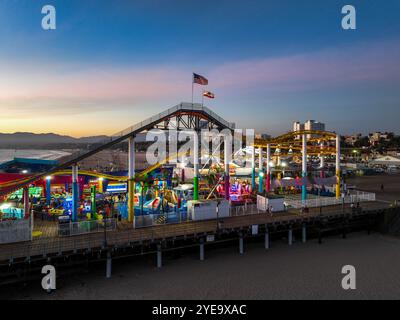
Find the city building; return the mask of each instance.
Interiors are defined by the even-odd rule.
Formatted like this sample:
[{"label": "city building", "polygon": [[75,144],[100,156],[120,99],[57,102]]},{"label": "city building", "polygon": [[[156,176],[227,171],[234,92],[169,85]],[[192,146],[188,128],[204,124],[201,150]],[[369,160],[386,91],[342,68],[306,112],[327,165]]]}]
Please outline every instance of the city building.
[{"label": "city building", "polygon": [[293,129],[294,133],[296,131],[300,131],[304,130],[304,124],[300,123],[299,121],[295,121],[293,124]]},{"label": "city building", "polygon": [[[293,124],[293,130],[294,132],[304,130],[308,130],[325,131],[325,123],[320,122],[313,120],[308,120],[303,124],[298,121],[295,121]],[[309,134],[308,133],[307,138],[310,138],[314,135]],[[298,135],[297,139],[301,138]]]},{"label": "city building", "polygon": [[350,135],[344,137],[345,141],[346,144],[354,146],[355,142],[359,140],[362,136],[362,134],[360,133],[356,134]]},{"label": "city building", "polygon": [[376,146],[379,142],[380,140],[389,141],[394,134],[390,132],[383,132],[385,133],[379,132],[369,133],[369,141],[371,146]]},{"label": "city building", "polygon": [[266,140],[271,139],[271,135],[264,133],[256,133],[255,136],[256,139],[264,139]]}]

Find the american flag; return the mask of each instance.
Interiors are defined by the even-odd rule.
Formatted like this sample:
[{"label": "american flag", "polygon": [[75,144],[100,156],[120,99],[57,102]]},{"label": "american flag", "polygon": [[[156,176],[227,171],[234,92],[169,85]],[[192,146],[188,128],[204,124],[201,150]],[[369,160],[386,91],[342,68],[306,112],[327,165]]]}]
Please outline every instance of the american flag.
[{"label": "american flag", "polygon": [[208,85],[208,80],[204,77],[198,74],[194,73],[193,74],[193,83],[196,83],[202,85]]},{"label": "american flag", "polygon": [[204,91],[203,94],[203,96],[210,98],[210,99],[214,99],[215,97],[214,93],[213,93],[209,91]]}]

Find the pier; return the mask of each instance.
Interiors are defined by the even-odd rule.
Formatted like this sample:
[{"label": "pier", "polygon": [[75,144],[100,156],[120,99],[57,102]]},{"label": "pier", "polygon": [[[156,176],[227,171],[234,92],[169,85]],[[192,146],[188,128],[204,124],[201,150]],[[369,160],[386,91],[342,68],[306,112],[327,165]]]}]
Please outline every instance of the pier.
[{"label": "pier", "polygon": [[[331,233],[341,233],[344,239],[352,229],[365,229],[370,231],[385,212],[392,210],[388,203],[376,201],[374,193],[345,190],[340,169],[340,137],[336,132],[305,130],[286,133],[275,138],[248,140],[241,136],[238,141],[241,150],[251,150],[251,161],[249,167],[232,168],[232,134],[236,129],[235,124],[225,120],[203,105],[188,103],[181,103],[85,149],[66,157],[57,165],[46,171],[20,177],[0,184],[0,197],[6,198],[15,191],[23,190],[24,213],[20,221],[9,219],[4,226],[12,225],[0,246],[0,284],[28,279],[31,274],[41,275],[38,271],[43,265],[50,264],[60,267],[87,264],[93,261],[106,261],[106,278],[112,277],[112,259],[154,253],[157,268],[163,268],[163,252],[189,247],[198,247],[200,261],[206,260],[208,244],[230,241],[238,242],[238,252],[244,256],[246,249],[246,241],[250,238],[262,237],[266,249],[270,248],[275,238],[285,238],[289,246],[316,237],[321,244],[324,236]],[[137,135],[152,129],[168,131],[171,123],[176,124],[176,131],[187,132],[193,139],[193,167],[187,173],[192,172],[192,177],[185,179],[187,165],[183,159],[177,171],[183,182],[192,182],[193,192],[190,199],[185,195],[168,197],[167,191],[173,192],[166,182],[168,174],[149,179],[147,174],[161,167],[173,158],[188,157],[187,152],[171,152],[165,157],[141,172],[137,172],[135,158],[135,140]],[[79,169],[79,162],[124,141],[128,142],[128,169],[125,176],[116,176],[100,172],[90,172]],[[45,192],[45,207],[51,205],[53,176],[61,176],[58,184],[68,193],[71,188],[70,206],[46,216],[54,221],[43,220],[43,207],[35,214],[34,206],[30,207],[29,186],[35,183],[42,184]],[[208,151],[219,157],[219,171],[214,182],[207,182],[211,165],[206,161],[200,169],[199,133],[203,126],[218,132],[215,137],[224,144],[222,153],[219,147]],[[126,209],[124,218],[122,209],[117,212],[97,212],[96,195],[103,193],[105,180],[122,183]],[[90,191],[90,209],[83,214],[79,212],[84,191],[83,176],[97,179],[87,184]],[[323,160],[317,169],[313,168],[309,157],[328,158],[336,160],[329,168]],[[153,192],[144,213],[144,184],[150,184]],[[285,177],[285,173],[289,168],[283,157],[293,159],[292,177]],[[251,183],[236,181],[241,177],[251,177]],[[26,237],[14,240],[18,232]],[[325,179],[325,173],[330,171],[332,176]],[[169,212],[176,216],[168,221]],[[262,157],[265,148],[267,157]],[[186,210],[182,210],[182,199]],[[209,170],[203,170],[208,164]]]},{"label": "pier", "polygon": [[[200,247],[200,260],[204,260],[208,243],[239,239],[239,246],[238,251],[244,254],[246,238],[263,237],[266,250],[270,248],[273,237],[283,238],[287,237],[289,245],[298,242],[304,242],[311,238],[317,239],[321,244],[324,235],[331,232],[342,234],[343,239],[351,230],[370,230],[375,228],[384,213],[399,209],[389,207],[388,203],[376,201],[364,203],[361,210],[356,211],[348,205],[319,208],[310,208],[306,214],[297,209],[292,209],[286,212],[273,214],[248,211],[241,215],[229,217],[217,220],[191,221],[175,224],[168,224],[135,229],[125,223],[119,223],[116,230],[104,233],[98,232],[66,237],[58,236],[54,231],[54,226],[50,224],[44,224],[36,227],[43,231],[45,236],[26,242],[0,245],[0,265],[1,271],[0,284],[26,280],[36,269],[36,276],[40,276],[39,270],[43,265],[50,264],[67,267],[73,264],[84,265],[92,261],[104,261],[107,266],[107,277],[111,277],[111,260],[116,257],[121,258],[153,253],[157,260],[156,267],[162,267],[162,252],[174,250],[185,247],[196,246]],[[257,226],[257,232],[253,233],[253,226]]]}]

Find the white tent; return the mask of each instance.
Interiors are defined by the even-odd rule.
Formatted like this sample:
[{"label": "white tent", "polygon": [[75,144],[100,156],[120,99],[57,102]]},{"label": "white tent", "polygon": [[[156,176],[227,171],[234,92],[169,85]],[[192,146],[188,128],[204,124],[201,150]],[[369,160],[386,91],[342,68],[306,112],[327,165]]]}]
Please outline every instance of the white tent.
[{"label": "white tent", "polygon": [[383,156],[378,158],[371,161],[370,164],[377,165],[396,166],[400,166],[400,158],[392,156],[386,155],[388,156]]}]

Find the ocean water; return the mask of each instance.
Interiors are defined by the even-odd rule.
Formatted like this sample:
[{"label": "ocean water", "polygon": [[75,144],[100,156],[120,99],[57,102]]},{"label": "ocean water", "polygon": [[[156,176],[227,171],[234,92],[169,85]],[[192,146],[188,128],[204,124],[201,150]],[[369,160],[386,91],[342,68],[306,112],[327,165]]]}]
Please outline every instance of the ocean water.
[{"label": "ocean water", "polygon": [[19,150],[15,149],[0,149],[0,163],[3,163],[12,160],[16,157],[23,158],[41,159],[48,160],[55,160],[59,158],[70,154],[70,152],[59,150],[51,150],[29,149],[23,149]]}]

